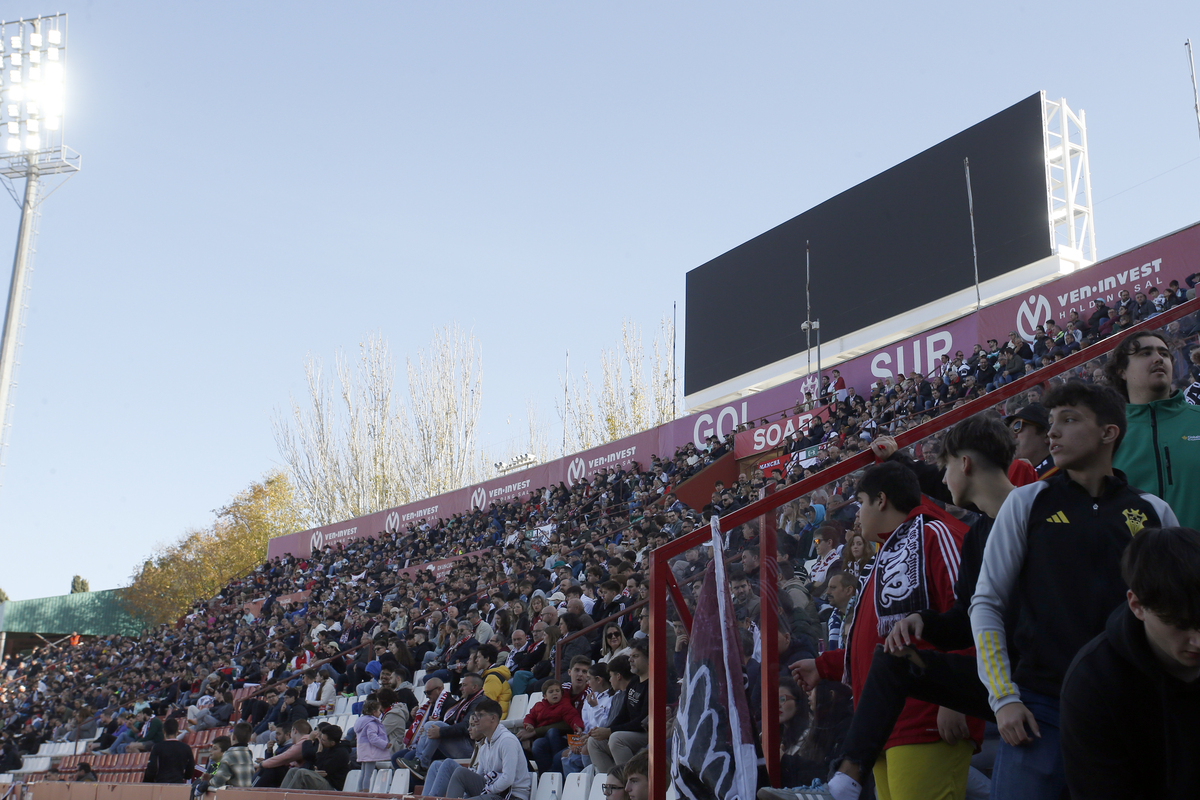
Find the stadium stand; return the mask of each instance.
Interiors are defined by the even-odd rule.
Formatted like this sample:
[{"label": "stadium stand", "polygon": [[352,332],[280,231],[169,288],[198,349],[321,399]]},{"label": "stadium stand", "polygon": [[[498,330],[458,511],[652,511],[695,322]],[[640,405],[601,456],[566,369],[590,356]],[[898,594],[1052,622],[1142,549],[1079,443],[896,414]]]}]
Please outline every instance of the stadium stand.
[{"label": "stadium stand", "polygon": [[[874,547],[856,536],[856,474],[839,466],[868,452],[872,442],[924,425],[929,434],[899,454],[935,474],[940,437],[966,404],[980,400],[980,412],[1036,426],[1042,393],[1068,380],[1105,381],[1103,362],[1122,330],[1162,314],[1172,363],[1171,390],[1200,400],[1200,323],[1187,299],[1195,289],[1173,292],[1039,331],[1035,341],[981,342],[973,353],[954,354],[932,372],[874,384],[866,396],[848,396],[832,379],[821,397],[796,401],[828,406],[828,422],[797,432],[788,445],[791,457],[777,480],[752,469],[716,492],[705,508],[687,508],[672,491],[731,451],[735,433],[632,469],[602,469],[589,480],[538,488],[524,498],[390,534],[325,547],[308,558],[278,557],[241,576],[177,622],[135,637],[100,636],[42,646],[7,659],[0,681],[3,771],[25,784],[64,775],[86,762],[102,783],[140,782],[164,719],[174,717],[202,769],[212,743],[242,721],[253,729],[254,758],[269,757],[299,742],[295,764],[313,766],[325,750],[356,748],[376,725],[367,697],[383,703],[378,722],[394,760],[374,765],[369,792],[394,795],[423,784],[433,762],[446,758],[469,762],[485,696],[505,709],[495,737],[517,736],[533,771],[528,797],[594,797],[601,780],[646,745],[650,717],[649,554],[759,500],[763,493],[807,481],[819,487],[778,505],[771,519],[722,530],[748,660],[763,652],[761,630],[783,629],[773,667],[812,657],[833,644],[854,600],[840,595],[870,571]],[[672,621],[689,622],[710,556],[697,546],[672,558],[669,570],[679,583]],[[674,707],[688,653],[687,627],[668,627],[652,658],[665,666],[664,709]],[[769,626],[758,594],[773,572],[756,558],[764,532],[777,538],[780,612]],[[806,720],[762,720],[761,692],[781,690],[748,682],[756,729],[782,730],[785,748],[798,746]],[[312,723],[317,733],[339,728],[341,743],[306,746],[291,726],[299,719]],[[465,553],[440,580],[424,569],[410,575],[401,569]],[[832,739],[815,756],[808,750],[808,772],[826,774],[836,754]],[[849,715],[842,689],[813,700],[824,713]],[[824,445],[819,461],[804,467],[797,456],[815,445]],[[479,696],[463,696],[472,674],[484,684]],[[1096,356],[1075,364],[1071,356],[1094,345]],[[346,775],[345,792],[355,792],[361,772]],[[444,734],[433,737],[426,726],[437,719]],[[824,469],[841,477],[820,483]],[[1177,276],[1192,288],[1199,276]],[[996,391],[997,404],[980,399]],[[1053,468],[1038,458],[1039,473]]]}]

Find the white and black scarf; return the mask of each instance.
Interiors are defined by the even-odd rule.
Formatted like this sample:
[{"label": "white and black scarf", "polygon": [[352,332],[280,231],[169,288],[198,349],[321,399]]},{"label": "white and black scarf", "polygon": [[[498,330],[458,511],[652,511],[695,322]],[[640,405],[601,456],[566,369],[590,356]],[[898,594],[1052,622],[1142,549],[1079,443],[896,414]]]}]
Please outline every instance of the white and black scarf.
[{"label": "white and black scarf", "polygon": [[924,514],[918,514],[897,528],[879,550],[870,578],[874,580],[874,596],[878,635],[885,638],[896,623],[908,615],[929,608],[929,595],[925,575],[924,531],[925,521]]}]

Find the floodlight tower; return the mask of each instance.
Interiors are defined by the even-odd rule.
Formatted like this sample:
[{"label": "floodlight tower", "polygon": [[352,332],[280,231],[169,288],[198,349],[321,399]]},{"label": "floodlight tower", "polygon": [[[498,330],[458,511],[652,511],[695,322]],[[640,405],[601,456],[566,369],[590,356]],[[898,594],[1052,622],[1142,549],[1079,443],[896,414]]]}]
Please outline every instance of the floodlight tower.
[{"label": "floodlight tower", "polygon": [[[39,207],[46,195],[40,194],[44,177],[62,175],[69,177],[80,169],[80,156],[64,144],[63,110],[67,15],[61,14],[0,23],[0,131],[5,139],[0,154],[0,179],[22,209],[0,350],[0,467],[3,460],[11,426],[12,393],[29,287],[29,277],[38,229]],[[19,199],[13,181],[25,178],[23,199]]]}]

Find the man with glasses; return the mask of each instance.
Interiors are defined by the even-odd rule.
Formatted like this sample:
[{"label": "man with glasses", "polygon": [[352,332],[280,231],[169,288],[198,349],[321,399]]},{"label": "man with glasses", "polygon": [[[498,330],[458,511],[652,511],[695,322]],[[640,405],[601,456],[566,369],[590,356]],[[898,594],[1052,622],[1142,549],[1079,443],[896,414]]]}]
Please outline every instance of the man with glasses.
[{"label": "man with glasses", "polygon": [[392,761],[394,767],[402,767],[404,762],[418,757],[420,747],[426,740],[425,729],[433,722],[441,720],[443,706],[453,701],[447,692],[444,697],[444,683],[441,678],[429,677],[424,684],[423,690],[426,700],[412,715],[412,719],[404,738],[405,746],[411,749],[402,749],[393,754]]},{"label": "man with glasses", "polygon": [[1054,475],[1058,470],[1050,453],[1048,432],[1050,427],[1048,411],[1039,403],[1031,403],[1013,414],[1005,418],[1004,422],[1012,432],[1016,443],[1015,458],[1027,461],[1035,470],[1040,480]]},{"label": "man with glasses", "polygon": [[1126,337],[1114,350],[1104,369],[1108,381],[1126,400],[1127,431],[1123,445],[1114,457],[1113,466],[1124,473],[1130,485],[1150,491],[1167,501],[1185,526],[1200,529],[1200,492],[1196,491],[1195,476],[1200,468],[1200,408],[1187,402],[1182,392],[1173,388],[1174,357],[1164,332],[1146,331]]}]

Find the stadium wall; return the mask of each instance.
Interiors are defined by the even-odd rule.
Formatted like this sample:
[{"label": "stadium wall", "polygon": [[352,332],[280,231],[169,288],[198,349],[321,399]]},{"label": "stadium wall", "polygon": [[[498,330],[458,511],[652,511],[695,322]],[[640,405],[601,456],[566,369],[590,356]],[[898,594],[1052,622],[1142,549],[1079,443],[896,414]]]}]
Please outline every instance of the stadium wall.
[{"label": "stadium wall", "polygon": [[[960,349],[967,353],[990,338],[1004,340],[1013,329],[1030,341],[1035,327],[1049,319],[1064,320],[1072,309],[1087,317],[1098,298],[1112,304],[1122,288],[1134,294],[1151,286],[1164,287],[1173,279],[1181,281],[1200,270],[1200,222],[1080,270],[1041,281],[1007,299],[902,340],[843,361],[822,364],[826,371],[836,367],[849,385],[865,395],[870,382],[913,370],[928,371],[941,355]],[[738,425],[790,412],[804,392],[815,387],[815,376],[810,375],[705,411],[684,416],[655,429],[437,497],[339,523],[271,539],[267,556],[309,556],[315,547],[405,530],[410,523],[439,518],[507,501],[552,484],[589,478],[602,467],[648,465],[652,454],[671,457],[677,448],[691,441],[701,446],[709,435],[727,435]]]}]

